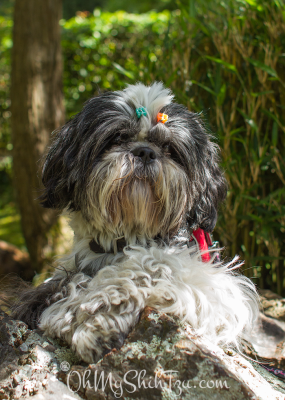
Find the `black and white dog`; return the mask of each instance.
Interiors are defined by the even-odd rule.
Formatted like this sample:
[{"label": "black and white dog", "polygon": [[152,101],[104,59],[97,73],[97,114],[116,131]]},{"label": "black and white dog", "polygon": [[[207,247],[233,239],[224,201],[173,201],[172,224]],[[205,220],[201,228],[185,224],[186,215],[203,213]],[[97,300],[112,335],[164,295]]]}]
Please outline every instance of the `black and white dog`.
[{"label": "black and white dog", "polygon": [[215,226],[218,205],[226,196],[226,183],[218,164],[218,151],[199,116],[174,102],[170,91],[158,82],[149,87],[139,84],[128,86],[125,90],[105,93],[90,99],[79,113],[57,132],[44,164],[42,179],[45,189],[42,198],[42,206],[68,210],[75,235],[72,253],[58,262],[62,269],[41,285],[23,296],[20,304],[15,309],[15,315],[33,326],[38,325],[48,336],[64,338],[84,361],[93,363],[114,347],[120,347],[146,305],[161,311],[181,317],[201,334],[218,344],[237,343],[256,316],[258,310],[254,285],[247,278],[237,274],[235,259],[229,265],[214,261],[214,256],[204,263],[197,248],[187,246],[193,230],[198,228],[210,233]]}]

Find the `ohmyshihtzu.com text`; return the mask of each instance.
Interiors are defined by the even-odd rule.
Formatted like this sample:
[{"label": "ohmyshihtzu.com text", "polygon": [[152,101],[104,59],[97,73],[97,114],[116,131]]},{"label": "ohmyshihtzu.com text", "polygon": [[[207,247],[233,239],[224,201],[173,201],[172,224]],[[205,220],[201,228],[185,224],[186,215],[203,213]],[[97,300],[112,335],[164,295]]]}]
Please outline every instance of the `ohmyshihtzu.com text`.
[{"label": "ohmyshihtzu.com text", "polygon": [[[121,398],[124,392],[130,393],[134,393],[139,390],[156,389],[165,390],[169,391],[174,390],[176,395],[180,395],[185,390],[200,388],[201,389],[229,389],[229,387],[226,380],[201,380],[194,383],[191,381],[183,381],[174,378],[174,374],[178,373],[178,371],[172,370],[163,371],[156,373],[154,379],[146,378],[147,370],[136,371],[138,370],[130,370],[126,372],[120,380],[116,379],[111,372],[107,374],[103,371],[93,371],[86,369],[83,375],[75,370],[69,372],[67,376],[67,385],[70,391],[75,392],[87,388],[96,391],[100,390],[104,392],[108,386],[111,390],[116,398]],[[76,385],[72,384],[73,387],[70,386],[70,381],[74,382],[76,379]],[[90,377],[92,371],[94,374],[94,379]],[[159,378],[163,375],[164,381]]]}]

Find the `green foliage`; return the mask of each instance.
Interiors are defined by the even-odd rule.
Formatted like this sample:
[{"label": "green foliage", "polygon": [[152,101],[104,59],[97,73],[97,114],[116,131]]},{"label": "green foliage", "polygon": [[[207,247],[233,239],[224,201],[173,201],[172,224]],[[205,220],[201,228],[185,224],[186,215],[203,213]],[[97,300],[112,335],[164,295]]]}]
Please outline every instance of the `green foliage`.
[{"label": "green foliage", "polygon": [[10,118],[11,114],[10,109],[9,89],[10,83],[10,50],[12,46],[12,40],[11,36],[12,32],[12,26],[13,24],[11,19],[5,18],[0,16],[0,156],[6,150],[11,150],[11,144],[9,147],[10,131]]},{"label": "green foliage", "polygon": [[[171,14],[167,11],[158,14],[154,12],[146,14],[131,14],[121,11],[114,13],[103,13],[99,10],[95,10],[93,15],[86,17],[84,15],[75,17],[67,21],[61,21],[63,28],[62,42],[65,62],[64,75],[64,86],[67,111],[68,115],[78,112],[82,107],[82,103],[100,90],[120,89],[124,88],[126,83],[131,83],[137,80],[144,79],[154,69],[157,58],[162,56],[162,49],[164,44],[165,34]],[[148,81],[152,80],[150,75]]]},{"label": "green foliage", "polygon": [[1,220],[0,229],[0,239],[9,242],[13,244],[25,252],[27,250],[25,244],[20,225],[20,215],[15,207],[14,203],[8,203],[0,208],[0,222]]},{"label": "green foliage", "polygon": [[[255,278],[258,285],[284,294],[285,222],[284,190],[285,178],[284,145],[285,71],[284,65],[285,31],[285,8],[283,0],[235,0],[224,2],[216,0],[192,0],[185,6],[181,3],[178,10],[137,14],[129,14],[123,11],[112,13],[95,10],[93,14],[80,13],[68,21],[62,20],[62,41],[64,56],[64,86],[67,114],[71,116],[82,108],[82,103],[99,91],[120,89],[139,80],[147,84],[160,79],[173,90],[177,101],[183,103],[192,111],[203,111],[222,149],[222,162],[229,185],[227,201],[220,211],[220,216],[215,233],[226,248],[227,255],[240,254],[246,261],[245,274]],[[9,74],[9,40],[4,42],[0,31],[2,59],[0,71]],[[9,78],[0,87],[7,108],[0,108],[1,122],[5,111],[9,111],[8,90]],[[9,39],[11,22],[0,23],[0,29],[6,29],[5,34]],[[9,130],[7,124],[7,131],[1,139],[7,148]]]},{"label": "green foliage", "polygon": [[1,0],[0,7],[0,16],[7,16],[8,18],[12,15],[14,3],[15,0]]},{"label": "green foliage", "polygon": [[69,19],[76,15],[77,11],[82,12],[88,11],[89,12],[93,12],[94,8],[99,7],[103,7],[106,2],[105,0],[63,0],[63,18],[68,19]]},{"label": "green foliage", "polygon": [[[63,19],[69,19],[73,17],[77,14],[92,13],[95,8],[100,8],[104,11],[113,13],[119,10],[123,10],[129,13],[145,13],[151,11],[155,11],[159,12],[165,10],[174,10],[178,8],[177,2],[172,0],[158,0],[154,2],[150,0],[145,0],[138,2],[131,2],[128,0],[63,0]],[[190,0],[182,0],[181,3],[187,7]],[[13,0],[3,0],[6,2],[10,2]]]},{"label": "green foliage", "polygon": [[[103,9],[110,12],[115,12],[118,10],[123,10],[129,13],[146,13],[150,11],[150,10],[160,12],[166,10],[176,10],[179,6],[177,1],[171,0],[158,0],[154,2],[150,0],[144,0],[140,2],[131,2],[127,0],[107,0],[104,4]],[[190,0],[183,0],[179,2],[187,6]]]},{"label": "green foliage", "polygon": [[[0,16],[0,218],[1,222],[0,231],[0,236],[1,240],[6,240],[11,242],[19,247],[23,248],[24,242],[20,226],[19,215],[13,201],[13,193],[11,175],[11,169],[12,161],[10,153],[12,148],[11,141],[10,117],[11,117],[9,92],[10,80],[10,50],[12,46],[12,41],[11,36],[13,23],[11,19]],[[3,7],[7,5],[6,11],[9,4],[4,3]]]}]

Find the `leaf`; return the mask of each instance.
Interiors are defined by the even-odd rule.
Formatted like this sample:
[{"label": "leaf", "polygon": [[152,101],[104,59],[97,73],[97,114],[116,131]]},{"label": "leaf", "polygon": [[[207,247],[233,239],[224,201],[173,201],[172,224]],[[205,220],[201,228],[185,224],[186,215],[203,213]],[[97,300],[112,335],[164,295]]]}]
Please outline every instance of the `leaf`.
[{"label": "leaf", "polygon": [[260,222],[260,224],[263,220],[264,219],[260,216],[255,215],[250,213],[249,213],[245,215],[237,215],[238,219],[242,220],[246,220]]},{"label": "leaf", "polygon": [[255,0],[245,0],[249,5],[256,6],[257,5]]},{"label": "leaf", "polygon": [[246,143],[245,139],[244,139],[240,137],[236,137],[232,138],[232,140],[242,143],[246,149]]},{"label": "leaf", "polygon": [[284,127],[277,117],[277,116],[270,112],[270,111],[263,109],[261,109],[261,113],[262,112],[274,120],[283,131],[284,131]]},{"label": "leaf", "polygon": [[246,122],[249,125],[256,131],[258,131],[258,127],[253,119],[251,118],[240,109],[237,106],[237,109],[241,114],[244,118]]},{"label": "leaf", "polygon": [[194,20],[193,18],[193,24],[194,22],[196,26],[199,27],[202,32],[206,34],[204,35],[211,36],[210,32],[209,31],[205,25],[199,20],[195,18]]},{"label": "leaf", "polygon": [[275,0],[274,2],[277,7],[279,8],[283,8],[284,7],[284,3],[282,2],[285,0]]},{"label": "leaf", "polygon": [[216,97],[216,93],[211,89],[204,85],[196,81],[192,80],[192,83],[197,85],[199,86],[210,93],[214,96]]},{"label": "leaf", "polygon": [[244,127],[240,127],[240,128],[235,129],[230,132],[230,136],[232,136],[240,132],[246,131],[245,130],[245,128]]},{"label": "leaf", "polygon": [[212,76],[212,82],[211,82],[214,88],[215,88],[215,92],[217,95],[218,96],[220,92],[222,84],[221,70],[221,66],[222,65],[218,64],[216,70],[215,77],[214,75],[215,81]]},{"label": "leaf", "polygon": [[252,202],[260,202],[260,200],[255,197],[249,196],[250,195],[241,194],[241,198],[242,197],[251,201]]},{"label": "leaf", "polygon": [[222,64],[223,65],[228,69],[233,72],[237,73],[237,69],[234,65],[217,58],[209,56],[206,56],[204,57],[219,64]]},{"label": "leaf", "polygon": [[247,58],[245,57],[246,60],[256,67],[261,69],[266,72],[270,75],[274,77],[279,79],[277,73],[274,69],[263,63],[259,61],[251,59],[252,58]]},{"label": "leaf", "polygon": [[133,80],[135,79],[133,73],[130,72],[125,70],[123,67],[118,64],[114,62],[112,64],[117,71],[122,74]]},{"label": "leaf", "polygon": [[271,90],[267,90],[269,91],[257,92],[258,93],[251,92],[251,94],[250,92],[251,96],[256,97],[263,95],[271,94],[275,92]]},{"label": "leaf", "polygon": [[275,148],[276,147],[278,139],[278,125],[276,121],[274,121],[272,129],[272,144]]},{"label": "leaf", "polygon": [[190,18],[194,18],[196,17],[196,13],[195,2],[194,0],[189,0],[189,14]]},{"label": "leaf", "polygon": [[245,121],[256,131],[258,131],[258,127],[253,119],[249,119]]},{"label": "leaf", "polygon": [[191,72],[190,78],[193,76],[196,70],[200,64],[202,60],[203,59],[199,57],[192,68],[191,69],[190,74]]},{"label": "leaf", "polygon": [[217,102],[219,106],[222,106],[224,102],[226,94],[226,85],[224,82],[221,88],[220,89],[220,93],[219,91]]}]

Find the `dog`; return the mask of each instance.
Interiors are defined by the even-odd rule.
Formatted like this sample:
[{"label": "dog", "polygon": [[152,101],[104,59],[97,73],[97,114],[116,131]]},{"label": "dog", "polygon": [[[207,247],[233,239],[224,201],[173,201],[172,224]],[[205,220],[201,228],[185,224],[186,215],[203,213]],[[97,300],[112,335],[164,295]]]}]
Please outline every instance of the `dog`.
[{"label": "dog", "polygon": [[177,316],[191,325],[199,335],[203,335],[218,345],[232,344],[237,346],[258,313],[256,289],[249,279],[237,273],[237,258],[226,264],[219,261],[214,253],[202,251],[193,239],[198,230],[207,235],[215,228],[218,206],[226,197],[227,185],[219,164],[219,151],[199,114],[191,112],[184,106],[176,103],[172,94],[162,83],[156,82],[148,87],[141,83],[127,86],[124,90],[104,93],[90,99],[81,111],[55,133],[55,137],[47,155],[42,174],[44,189],[41,198],[42,206],[66,211],[69,215],[74,234],[73,251],[59,261],[57,270],[53,277],[23,295],[14,310],[14,316],[26,322],[33,328],[37,326],[48,336],[64,339],[83,360],[89,363],[96,362],[113,348],[119,348],[147,305],[161,312]]}]

